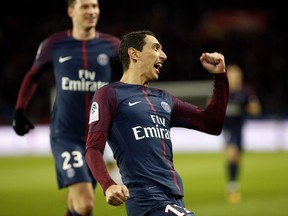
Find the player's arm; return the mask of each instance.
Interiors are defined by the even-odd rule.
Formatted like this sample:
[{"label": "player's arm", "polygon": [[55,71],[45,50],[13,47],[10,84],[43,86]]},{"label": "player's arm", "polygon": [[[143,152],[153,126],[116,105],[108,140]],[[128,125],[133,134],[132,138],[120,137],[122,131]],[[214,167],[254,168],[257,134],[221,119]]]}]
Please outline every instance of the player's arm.
[{"label": "player's arm", "polygon": [[245,109],[246,107],[246,113],[252,117],[257,117],[261,115],[262,111],[262,107],[259,99],[254,89],[250,86],[246,87],[245,87],[247,95],[248,95],[247,99],[247,103]]},{"label": "player's arm", "polygon": [[222,131],[226,110],[228,99],[229,90],[228,81],[226,73],[222,73],[213,75],[214,79],[214,85],[212,98],[205,109],[202,109],[191,104],[180,100],[175,97],[172,97],[173,105],[172,117],[173,121],[173,126],[178,127],[183,127],[196,130],[210,134],[215,135],[219,135]]},{"label": "player's arm", "polygon": [[94,177],[101,186],[106,197],[106,202],[111,205],[116,206],[123,204],[126,200],[129,195],[127,187],[124,185],[117,185],[110,175],[106,166],[103,158],[103,154],[108,135],[111,122],[113,121],[116,110],[117,102],[116,104],[115,92],[110,87],[104,86],[96,92],[92,101],[91,105],[89,123],[89,131],[88,136],[86,142],[86,152],[85,157],[88,165]]},{"label": "player's arm", "polygon": [[48,70],[51,64],[49,52],[46,50],[49,48],[48,41],[43,41],[45,42],[41,43],[38,49],[37,55],[31,68],[26,74],[20,87],[14,112],[13,120],[12,124],[13,128],[17,134],[22,136],[29,132],[34,126],[28,118],[25,113],[27,107],[31,99],[35,93],[39,83],[40,79],[44,72]]},{"label": "player's arm", "polygon": [[100,184],[104,192],[112,185],[116,185],[116,184],[110,176],[106,166],[103,158],[103,154],[107,138],[107,133],[99,132],[93,132],[88,134],[86,142],[86,152],[85,157],[88,165],[94,177]]},{"label": "player's arm", "polygon": [[262,108],[260,103],[258,99],[254,99],[250,101],[249,101],[246,108],[247,113],[252,116],[259,116],[262,112]]},{"label": "player's arm", "polygon": [[36,90],[38,84],[38,80],[34,78],[36,73],[36,71],[32,68],[25,76],[20,88],[14,112],[13,122],[12,125],[14,129],[17,134],[22,136],[31,131],[29,130],[34,128],[34,126],[28,118],[25,113],[26,108],[31,98],[34,94]]},{"label": "player's arm", "polygon": [[103,157],[103,153],[105,145],[107,138],[107,134],[100,132],[93,133],[89,133],[87,138],[86,147],[86,153],[85,157],[88,165],[94,177],[101,186],[103,190],[106,197],[106,202],[111,205],[116,206],[123,204],[129,196],[128,190],[125,185],[117,185],[114,180],[110,176],[104,161]]},{"label": "player's arm", "polygon": [[[229,85],[227,76],[226,71],[225,60],[224,56],[220,53],[215,52],[213,53],[203,53],[200,58],[200,60],[204,68],[213,75],[214,81],[214,85],[212,98],[208,104],[205,110],[196,109],[196,120],[192,121],[192,125],[195,124],[203,131],[215,135],[219,135],[222,131],[228,100],[229,89]],[[200,122],[197,118],[202,117]]]},{"label": "player's arm", "polygon": [[222,131],[224,122],[229,95],[229,85],[227,75],[225,72],[220,74],[213,74],[214,80],[213,94],[211,99],[208,104],[204,110],[198,109],[196,110],[195,114],[191,120],[191,125],[198,127],[202,131],[211,134],[216,135],[220,135]]}]

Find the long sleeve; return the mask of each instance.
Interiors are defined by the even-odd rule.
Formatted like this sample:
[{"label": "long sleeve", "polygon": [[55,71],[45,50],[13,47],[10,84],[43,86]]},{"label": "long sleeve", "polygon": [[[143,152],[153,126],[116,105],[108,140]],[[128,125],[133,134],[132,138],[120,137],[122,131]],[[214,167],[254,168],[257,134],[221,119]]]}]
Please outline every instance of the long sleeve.
[{"label": "long sleeve", "polygon": [[51,57],[51,45],[52,43],[50,38],[49,38],[45,40],[39,45],[37,54],[33,64],[30,69],[26,74],[20,88],[16,104],[16,109],[21,108],[26,109],[32,97],[35,93],[37,89],[40,79],[44,73],[44,72],[48,71],[52,64]]},{"label": "long sleeve", "polygon": [[34,75],[36,74],[36,71],[32,68],[26,75],[21,85],[18,96],[16,105],[16,109],[18,108],[22,108],[26,109],[26,108],[35,92],[38,86],[39,81],[38,76]]},{"label": "long sleeve", "polygon": [[214,75],[214,85],[213,94],[211,99],[208,105],[204,111],[202,111],[205,117],[205,121],[204,130],[209,131],[209,133],[216,135],[219,135],[222,131],[223,126],[225,117],[228,100],[229,94],[229,85],[226,72],[222,74],[220,74]]},{"label": "long sleeve", "polygon": [[107,189],[110,185],[116,184],[110,176],[103,159],[103,152],[105,147],[107,136],[107,134],[100,132],[96,132],[92,133],[89,133],[87,138],[86,147],[86,153],[85,157],[88,165],[93,175],[93,176],[101,186],[103,190],[104,194]]},{"label": "long sleeve", "polygon": [[218,135],[222,132],[228,99],[229,93],[229,85],[226,73],[214,75],[214,83],[213,94],[211,99],[209,103],[205,109],[201,109],[189,103],[180,100],[174,97],[173,100],[173,126],[179,127],[183,127],[193,129],[210,134],[214,135]]}]

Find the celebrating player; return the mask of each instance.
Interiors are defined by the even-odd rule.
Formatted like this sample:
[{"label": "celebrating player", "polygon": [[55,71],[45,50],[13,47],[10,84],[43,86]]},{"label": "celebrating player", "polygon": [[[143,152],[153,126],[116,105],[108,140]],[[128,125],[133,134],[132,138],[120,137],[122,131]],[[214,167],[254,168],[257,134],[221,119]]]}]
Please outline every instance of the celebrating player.
[{"label": "celebrating player", "polygon": [[[117,206],[125,203],[127,216],[157,216],[161,215],[174,216],[179,215],[194,216],[192,212],[185,208],[183,200],[184,192],[181,178],[174,168],[172,145],[170,134],[170,127],[184,127],[219,136],[222,130],[228,98],[228,81],[225,70],[224,56],[219,53],[203,53],[200,58],[203,67],[211,73],[214,79],[214,90],[212,98],[206,109],[201,109],[196,106],[180,100],[163,90],[147,87],[150,81],[157,80],[162,66],[167,57],[163,51],[161,45],[152,32],[144,30],[129,33],[122,38],[120,45],[120,59],[124,69],[124,73],[120,81],[107,85],[96,91],[95,95],[91,103],[89,125],[90,123],[86,146],[86,160],[94,176],[101,185],[106,196],[106,200],[110,205]],[[110,177],[102,157],[102,153],[107,139],[119,166],[124,185],[117,185]]]}]

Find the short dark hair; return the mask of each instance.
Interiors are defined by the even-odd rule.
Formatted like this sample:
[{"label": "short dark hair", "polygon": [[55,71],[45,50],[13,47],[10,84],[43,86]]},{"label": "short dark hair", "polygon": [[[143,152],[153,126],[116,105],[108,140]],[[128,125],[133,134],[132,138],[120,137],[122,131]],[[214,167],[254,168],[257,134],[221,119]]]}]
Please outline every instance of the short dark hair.
[{"label": "short dark hair", "polygon": [[122,64],[124,71],[128,69],[130,62],[128,51],[129,48],[132,47],[138,50],[138,51],[142,51],[143,47],[145,44],[145,40],[144,40],[147,35],[150,35],[155,37],[154,33],[148,30],[143,30],[139,31],[135,31],[128,33],[122,37],[119,50],[119,57],[122,63]]}]

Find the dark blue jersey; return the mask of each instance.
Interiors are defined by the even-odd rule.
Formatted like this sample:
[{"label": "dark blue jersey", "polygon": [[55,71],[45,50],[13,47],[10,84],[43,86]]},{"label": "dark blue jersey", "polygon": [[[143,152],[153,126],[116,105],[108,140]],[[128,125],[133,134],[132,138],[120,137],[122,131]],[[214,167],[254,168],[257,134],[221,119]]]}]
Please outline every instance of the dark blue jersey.
[{"label": "dark blue jersey", "polygon": [[[226,74],[215,75],[215,83],[214,94],[208,107],[204,111],[191,104],[180,100],[163,90],[149,88],[139,85],[126,84],[117,82],[103,87],[96,92],[91,104],[90,125],[86,147],[86,158],[90,168],[94,176],[101,185],[105,191],[113,182],[106,176],[101,168],[101,161],[98,156],[102,153],[107,139],[117,161],[124,183],[129,189],[130,197],[146,194],[164,193],[179,196],[183,196],[183,189],[182,180],[174,168],[173,161],[173,148],[171,140],[170,131],[170,127],[181,127],[193,129],[216,135],[221,134],[228,96],[228,84]],[[191,144],[197,144],[197,140],[191,142]]]},{"label": "dark blue jersey", "polygon": [[247,107],[249,103],[254,101],[258,101],[258,97],[257,96],[251,87],[247,85],[244,85],[243,87],[236,91],[231,92],[229,93],[229,97],[224,125],[224,129],[228,130],[235,131],[235,132],[241,130],[244,121],[246,117],[250,115],[249,111],[248,113],[247,111]]},{"label": "dark blue jersey", "polygon": [[117,62],[118,56],[118,51],[120,40],[113,36],[104,33],[96,32],[96,38],[86,41],[73,38],[70,31],[64,31],[53,34],[40,44],[33,66],[27,74],[20,91],[16,107],[19,108],[25,108],[35,91],[42,73],[52,67],[56,82],[56,96],[51,119],[51,137],[66,136],[85,141],[88,129],[87,125],[89,114],[89,105],[95,90],[112,81],[113,76],[113,67],[112,63]]},{"label": "dark blue jersey", "polygon": [[230,92],[227,106],[226,115],[223,128],[225,133],[224,133],[227,144],[233,143],[238,145],[239,149],[242,149],[242,130],[244,122],[249,113],[247,113],[247,107],[250,102],[254,100],[258,100],[257,96],[255,94],[252,89],[247,86],[243,86],[242,88],[236,91],[232,92]]},{"label": "dark blue jersey", "polygon": [[248,103],[249,99],[249,93],[243,90],[245,89],[241,89],[241,90],[235,92],[231,92],[229,95],[229,99],[228,101],[226,114],[224,128],[228,130],[237,131],[239,131],[242,127],[244,117],[246,113],[246,107]]}]

